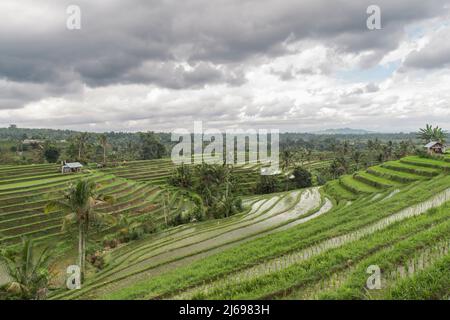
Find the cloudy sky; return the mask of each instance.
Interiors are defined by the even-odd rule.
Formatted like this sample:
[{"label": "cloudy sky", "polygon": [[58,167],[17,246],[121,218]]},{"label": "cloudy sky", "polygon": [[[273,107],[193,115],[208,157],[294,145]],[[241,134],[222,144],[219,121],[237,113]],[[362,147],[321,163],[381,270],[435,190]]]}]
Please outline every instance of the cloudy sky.
[{"label": "cloudy sky", "polygon": [[[202,120],[208,128],[277,128],[283,131],[311,131],[333,128],[349,127],[388,132],[414,131],[428,121],[450,129],[450,0],[185,0],[130,0],[126,1],[112,0],[0,0],[0,128],[14,123],[22,127],[43,127],[98,131],[172,130],[176,128],[192,128],[194,121]],[[382,30],[369,30],[366,25],[367,6],[377,4],[381,10]],[[81,10],[81,30],[67,30],[68,5],[78,5]]]}]

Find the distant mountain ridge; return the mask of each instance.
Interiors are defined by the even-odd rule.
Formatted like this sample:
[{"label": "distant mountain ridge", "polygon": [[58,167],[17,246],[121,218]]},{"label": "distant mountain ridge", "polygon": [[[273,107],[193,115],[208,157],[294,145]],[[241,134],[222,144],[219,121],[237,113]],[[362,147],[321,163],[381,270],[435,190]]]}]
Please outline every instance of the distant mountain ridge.
[{"label": "distant mountain ridge", "polygon": [[311,132],[314,134],[321,134],[340,135],[345,135],[343,134],[352,135],[350,134],[356,135],[361,134],[359,135],[368,134],[373,134],[377,132],[362,129],[342,128],[338,128],[336,129],[327,129],[319,131]]}]

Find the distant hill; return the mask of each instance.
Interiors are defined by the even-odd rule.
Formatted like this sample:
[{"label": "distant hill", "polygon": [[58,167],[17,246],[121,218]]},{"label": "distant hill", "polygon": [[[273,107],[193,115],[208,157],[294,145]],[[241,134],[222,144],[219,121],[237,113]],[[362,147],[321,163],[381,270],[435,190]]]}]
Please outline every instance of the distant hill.
[{"label": "distant hill", "polygon": [[362,129],[342,128],[337,128],[339,129],[328,129],[320,131],[313,132],[313,134],[320,134],[339,135],[354,135],[371,134],[375,133],[375,132]]}]

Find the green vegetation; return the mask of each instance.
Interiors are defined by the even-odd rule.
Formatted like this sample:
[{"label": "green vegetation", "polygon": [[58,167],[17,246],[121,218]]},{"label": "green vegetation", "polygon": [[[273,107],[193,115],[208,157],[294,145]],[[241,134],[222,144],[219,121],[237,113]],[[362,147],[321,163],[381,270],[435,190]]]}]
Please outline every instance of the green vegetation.
[{"label": "green vegetation", "polygon": [[[264,177],[265,164],[255,163],[231,166],[218,164],[184,165],[176,166],[165,156],[171,144],[159,134],[120,135],[120,139],[111,134],[97,135],[79,134],[67,136],[65,145],[43,142],[42,147],[60,152],[60,157],[69,154],[85,164],[80,173],[61,174],[59,164],[0,165],[0,242],[5,259],[0,264],[0,298],[44,298],[48,289],[50,299],[442,299],[448,299],[448,279],[450,236],[450,163],[448,155],[413,155],[414,144],[407,141],[354,140],[318,139],[315,148],[290,133],[282,144],[280,170],[274,175]],[[75,263],[80,265],[84,276],[82,289],[73,291],[65,289],[65,267]],[[367,289],[368,266],[379,265],[382,275],[381,290]],[[126,159],[120,155],[121,139],[135,145],[132,158]],[[49,258],[45,249],[51,243],[54,248]],[[75,226],[75,233],[66,232],[69,225]],[[33,241],[27,242],[20,244],[24,236]],[[38,258],[26,260],[34,252]]]},{"label": "green vegetation", "polygon": [[[385,248],[387,242],[394,246],[400,240],[409,243],[401,233],[413,235],[429,228],[434,230],[436,237],[448,234],[445,230],[433,227],[447,218],[447,207],[440,208],[438,213],[430,217],[421,203],[445,191],[450,184],[448,176],[440,174],[436,177],[418,181],[416,183],[406,182],[402,184],[387,180],[386,187],[377,191],[378,198],[364,193],[358,195],[345,191],[344,197],[351,195],[354,200],[350,205],[340,204],[323,216],[279,232],[240,244],[232,248],[170,271],[171,260],[155,265],[150,264],[146,267],[146,259],[138,258],[140,268],[132,268],[133,272],[122,272],[119,277],[105,278],[89,283],[85,289],[74,295],[64,295],[56,297],[86,297],[93,298],[97,297],[118,299],[131,298],[181,297],[186,298],[250,298],[283,296],[287,292],[296,292],[297,288],[309,284],[314,287],[324,277],[331,276],[337,270],[330,255],[339,257],[343,274],[347,275],[348,260],[357,258],[356,251],[360,251],[361,257],[367,257],[367,248],[373,248],[373,241],[379,241],[379,248]],[[158,244],[153,250],[148,245],[143,252],[157,251],[149,257],[158,258]],[[442,200],[432,202],[433,206],[439,206],[449,200],[448,192]],[[403,211],[407,212],[398,216],[400,220],[391,220],[390,216]],[[292,271],[294,267],[308,272],[302,275]],[[191,259],[195,256],[178,258],[177,262]],[[118,264],[124,266],[134,260],[125,260]],[[416,214],[414,210],[419,210],[422,214],[417,218],[413,218]],[[365,293],[363,284],[358,287],[361,292]],[[370,237],[363,241],[358,239],[366,235]],[[414,204],[418,204],[417,208],[409,213]],[[151,274],[152,280],[143,280]],[[367,279],[365,271],[360,277]],[[176,250],[172,249],[172,254],[176,257]],[[225,233],[224,227],[217,229]],[[394,188],[401,188],[397,194]],[[303,284],[302,278],[309,280]],[[165,243],[162,237],[160,244]],[[257,200],[254,204],[260,206]],[[337,186],[332,182],[331,187]],[[166,268],[164,272],[159,268]]]},{"label": "green vegetation", "polygon": [[435,141],[443,143],[445,143],[447,133],[441,128],[437,126],[433,128],[432,125],[427,124],[425,128],[420,129],[418,136],[419,138],[423,140],[427,143],[431,141]]},{"label": "green vegetation", "polygon": [[78,265],[80,266],[82,279],[84,277],[86,257],[86,241],[91,225],[99,225],[105,222],[114,223],[114,217],[108,213],[102,212],[96,210],[99,206],[105,203],[112,203],[114,199],[111,196],[99,194],[95,183],[88,180],[79,180],[76,184],[70,187],[63,196],[63,200],[54,200],[46,205],[45,210],[45,214],[60,208],[67,214],[63,219],[63,230],[68,228],[72,225],[76,225],[78,232]]},{"label": "green vegetation", "polygon": [[2,295],[6,299],[34,299],[45,298],[47,288],[50,277],[48,270],[50,255],[47,248],[41,251],[35,259],[34,255],[36,250],[31,239],[23,239],[22,246],[17,254],[10,250],[5,249],[0,252],[0,263],[3,263],[6,267],[10,279],[4,289],[0,289],[0,298]]}]

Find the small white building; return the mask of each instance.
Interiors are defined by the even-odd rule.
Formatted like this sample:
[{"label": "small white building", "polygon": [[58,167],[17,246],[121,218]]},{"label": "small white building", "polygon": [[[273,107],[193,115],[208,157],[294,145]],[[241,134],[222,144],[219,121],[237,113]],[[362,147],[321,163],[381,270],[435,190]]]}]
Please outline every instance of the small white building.
[{"label": "small white building", "polygon": [[74,162],[70,163],[63,162],[61,168],[61,173],[66,174],[64,173],[69,173],[80,172],[83,167],[83,165],[82,164],[78,162]]},{"label": "small white building", "polygon": [[44,140],[34,139],[24,139],[22,142],[22,144],[27,145],[36,144],[40,144],[44,142]]}]

